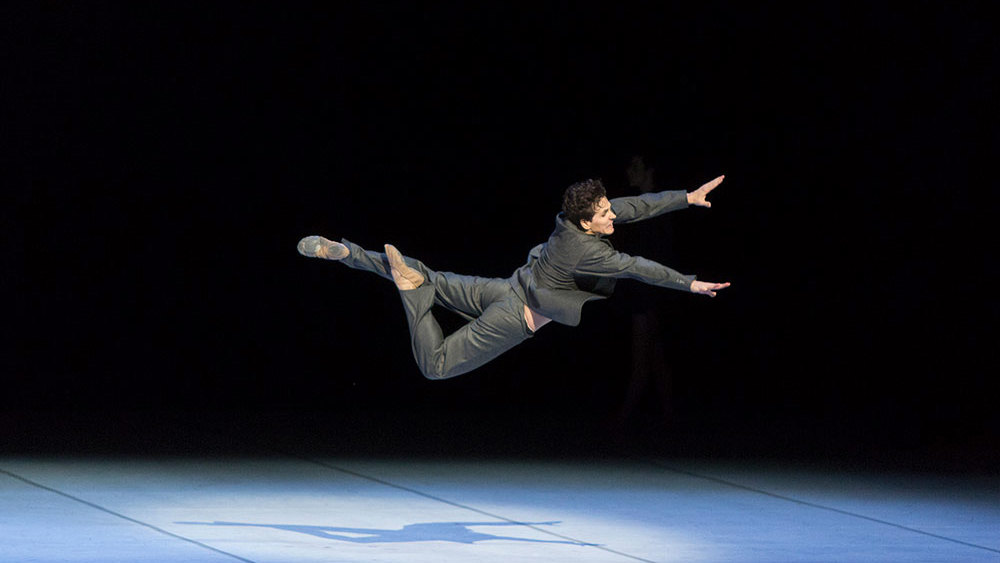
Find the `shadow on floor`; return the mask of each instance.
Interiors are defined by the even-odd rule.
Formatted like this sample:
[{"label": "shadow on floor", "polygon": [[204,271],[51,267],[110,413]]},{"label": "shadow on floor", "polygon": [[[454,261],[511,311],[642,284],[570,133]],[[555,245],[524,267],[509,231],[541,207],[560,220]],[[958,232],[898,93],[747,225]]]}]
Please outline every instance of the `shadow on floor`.
[{"label": "shadow on floor", "polygon": [[563,544],[590,546],[597,545],[572,541],[558,540],[544,540],[487,534],[468,529],[472,526],[538,526],[558,524],[560,522],[528,522],[524,523],[504,522],[436,522],[409,524],[398,530],[285,524],[263,524],[219,521],[209,522],[192,522],[183,521],[175,523],[186,525],[260,527],[295,532],[326,539],[358,543],[392,543],[434,541],[445,541],[468,544],[489,540],[505,540],[525,542]]}]

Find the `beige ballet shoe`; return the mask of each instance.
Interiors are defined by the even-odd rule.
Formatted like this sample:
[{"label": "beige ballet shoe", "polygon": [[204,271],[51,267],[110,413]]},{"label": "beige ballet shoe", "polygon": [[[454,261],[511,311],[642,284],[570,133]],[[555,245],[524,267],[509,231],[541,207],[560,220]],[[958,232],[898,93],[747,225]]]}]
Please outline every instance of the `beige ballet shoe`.
[{"label": "beige ballet shoe", "polygon": [[304,256],[333,260],[340,260],[347,257],[350,253],[349,248],[340,243],[331,241],[321,236],[309,236],[300,240],[297,246],[298,252]]},{"label": "beige ballet shoe", "polygon": [[421,286],[425,280],[423,275],[418,271],[406,265],[402,255],[394,246],[387,244],[385,246],[386,255],[390,265],[392,277],[398,289],[403,291],[415,289]]}]

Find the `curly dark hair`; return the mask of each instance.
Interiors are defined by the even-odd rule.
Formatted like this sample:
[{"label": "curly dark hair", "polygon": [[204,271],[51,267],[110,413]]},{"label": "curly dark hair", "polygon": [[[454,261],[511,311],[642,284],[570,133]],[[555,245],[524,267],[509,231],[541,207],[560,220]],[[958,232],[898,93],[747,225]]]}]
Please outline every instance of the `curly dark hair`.
[{"label": "curly dark hair", "polygon": [[582,228],[579,221],[592,219],[599,201],[606,196],[606,190],[600,179],[588,179],[569,186],[564,193],[563,197],[562,212],[575,226]]}]

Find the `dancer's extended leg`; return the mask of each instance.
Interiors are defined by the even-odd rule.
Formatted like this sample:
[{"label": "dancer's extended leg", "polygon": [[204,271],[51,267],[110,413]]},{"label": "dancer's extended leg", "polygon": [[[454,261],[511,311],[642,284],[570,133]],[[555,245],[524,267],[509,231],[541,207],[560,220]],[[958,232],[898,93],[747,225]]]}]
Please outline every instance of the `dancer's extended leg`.
[{"label": "dancer's extended leg", "polygon": [[[435,304],[442,306],[470,321],[481,315],[490,304],[506,297],[509,286],[508,281],[503,279],[461,275],[448,272],[436,272],[418,260],[403,256],[406,265],[417,270],[427,281],[435,286]],[[384,253],[367,250],[343,238],[339,244],[319,236],[309,236],[299,242],[299,252],[306,256],[336,260],[349,267],[373,273],[389,280],[393,280],[390,269],[388,258]]]}]

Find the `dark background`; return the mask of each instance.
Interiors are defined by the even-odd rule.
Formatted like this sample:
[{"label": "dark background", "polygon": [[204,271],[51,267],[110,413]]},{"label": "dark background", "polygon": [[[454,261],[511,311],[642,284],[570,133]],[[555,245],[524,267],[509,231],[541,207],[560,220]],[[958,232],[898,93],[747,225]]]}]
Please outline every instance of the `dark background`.
[{"label": "dark background", "polygon": [[[230,435],[263,435],[358,453],[584,454],[606,452],[802,457],[868,462],[902,460],[920,467],[996,469],[998,444],[994,212],[989,161],[997,152],[997,43],[983,3],[919,3],[905,8],[824,6],[804,8],[639,4],[437,7],[385,4],[366,8],[303,4],[175,6],[33,3],[3,8],[5,54],[2,98],[4,324],[0,436],[7,451],[151,449],[167,444],[165,428],[206,428]],[[621,282],[614,299],[588,305],[580,328],[549,325],[530,341],[476,372],[445,382],[424,381],[411,358],[404,316],[392,283],[338,265],[299,257],[294,246],[302,235],[344,236],[371,249],[390,241],[435,269],[506,278],[547,235],[567,184],[601,176],[613,196],[632,194],[623,172],[632,154],[645,156],[661,189],[691,189],[724,172],[710,208],[671,214],[674,269],[734,285],[714,300],[686,294],[670,301],[674,417],[665,421],[644,410],[614,432],[609,421],[622,402],[629,377],[629,282]],[[629,253],[628,225],[611,240]]]}]

